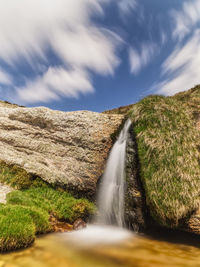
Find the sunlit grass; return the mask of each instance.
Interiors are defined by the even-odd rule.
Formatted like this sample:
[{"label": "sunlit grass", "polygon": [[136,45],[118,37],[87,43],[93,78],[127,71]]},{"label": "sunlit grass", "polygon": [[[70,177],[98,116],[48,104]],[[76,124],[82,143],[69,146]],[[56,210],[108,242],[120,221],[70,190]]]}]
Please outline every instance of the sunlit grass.
[{"label": "sunlit grass", "polygon": [[[187,103],[191,97],[184,97],[184,102],[180,95],[175,97],[150,96],[144,99],[135,105],[129,115],[130,115],[134,123],[134,130],[136,134],[140,164],[141,168],[140,173],[144,187],[146,196],[146,201],[153,218],[162,225],[170,227],[178,226],[180,219],[186,216],[197,208],[199,204],[200,172],[200,166],[199,162],[200,156],[200,152],[197,145],[200,143],[200,133],[196,127],[196,123],[194,119],[194,112],[200,100]],[[195,94],[199,96],[200,89],[196,88]]]}]

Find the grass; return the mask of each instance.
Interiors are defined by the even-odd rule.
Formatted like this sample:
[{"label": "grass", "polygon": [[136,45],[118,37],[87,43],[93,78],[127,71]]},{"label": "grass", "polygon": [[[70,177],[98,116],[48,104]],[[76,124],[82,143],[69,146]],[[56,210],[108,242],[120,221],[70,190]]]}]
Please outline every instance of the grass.
[{"label": "grass", "polygon": [[50,188],[32,188],[27,190],[19,191],[13,191],[7,195],[7,204],[18,205],[33,208],[39,207],[42,211],[48,214],[52,214],[59,220],[63,220],[72,224],[76,219],[81,218],[85,220],[92,214],[95,212],[94,204],[85,199],[77,199],[72,196],[66,192],[60,192],[54,189]]},{"label": "grass", "polygon": [[18,166],[10,164],[5,163],[4,161],[0,161],[0,182],[5,183],[17,189],[26,189],[32,187],[46,187],[49,185],[48,184],[38,177],[32,174],[28,173],[23,169]]},{"label": "grass", "polygon": [[27,212],[26,210],[20,207],[12,206],[6,206],[4,205],[0,207],[0,251],[3,252],[26,247],[32,243],[34,243],[33,242],[35,238],[35,225],[31,217]]},{"label": "grass", "polygon": [[76,219],[80,218],[86,221],[90,216],[96,212],[94,204],[85,199],[77,199],[62,189],[51,186],[37,177],[14,165],[9,165],[2,161],[0,161],[0,182],[8,184],[18,190],[13,191],[7,195],[7,204],[0,204],[0,252],[9,251],[27,247],[33,243],[37,234],[44,234],[53,231],[49,218],[53,215],[58,221],[64,221],[72,224]]},{"label": "grass", "polygon": [[44,188],[29,188],[31,189],[13,191],[7,195],[7,204],[0,204],[0,252],[9,251],[27,247],[33,243],[37,234],[43,234],[53,231],[49,220],[50,215],[53,215],[58,220],[73,223],[76,219],[81,218],[86,221],[90,215],[94,214],[95,210],[95,206],[86,199],[76,199],[66,192],[61,192],[49,187]]},{"label": "grass", "polygon": [[[141,168],[140,173],[146,196],[146,201],[152,216],[160,225],[171,227],[178,227],[181,219],[187,216],[198,208],[200,199],[199,195],[200,181],[200,166],[199,162],[200,156],[200,152],[198,148],[200,137],[200,133],[196,128],[196,123],[194,119],[194,114],[200,102],[193,102],[188,103],[189,96],[181,98],[180,94],[173,97],[151,96],[145,98],[134,106],[129,115],[132,119],[134,123],[134,131],[136,135],[138,147],[138,152]],[[192,93],[198,96],[200,92],[200,88],[196,88]]]}]

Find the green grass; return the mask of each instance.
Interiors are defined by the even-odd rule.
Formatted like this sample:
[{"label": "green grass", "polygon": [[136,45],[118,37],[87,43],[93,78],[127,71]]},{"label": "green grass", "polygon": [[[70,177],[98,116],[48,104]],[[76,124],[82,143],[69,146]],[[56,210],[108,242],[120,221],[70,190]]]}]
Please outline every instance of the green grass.
[{"label": "green grass", "polygon": [[68,193],[63,191],[62,192],[54,189],[49,186],[45,186],[41,187],[30,187],[29,189],[13,191],[7,195],[7,204],[0,204],[0,252],[9,251],[27,247],[33,243],[37,234],[43,234],[53,231],[49,219],[50,215],[52,215],[58,220],[67,222],[72,224],[76,219],[81,218],[86,221],[88,220],[89,216],[94,214],[96,210],[94,204],[85,199],[76,199]]},{"label": "green grass", "polygon": [[49,185],[48,184],[38,177],[28,173],[23,169],[18,166],[5,163],[4,161],[0,161],[0,182],[5,183],[17,189],[26,189],[32,187],[46,187]]},{"label": "green grass", "polygon": [[60,220],[64,220],[72,224],[76,219],[81,218],[85,220],[92,214],[95,212],[95,208],[92,203],[85,199],[76,199],[67,192],[60,192],[54,189],[50,188],[32,188],[27,190],[19,191],[13,191],[7,195],[7,204],[19,205],[32,208],[36,208],[38,207],[44,212],[49,214],[53,214],[56,218]]},{"label": "green grass", "polygon": [[[192,212],[198,207],[200,198],[199,196],[200,180],[200,166],[199,162],[200,156],[200,151],[197,149],[200,142],[200,133],[196,127],[196,123],[194,119],[194,112],[200,102],[198,101],[189,104],[186,95],[182,100],[180,94],[173,97],[151,96],[144,99],[135,105],[129,115],[132,119],[134,123],[134,130],[136,134],[139,158],[141,167],[140,173],[146,196],[146,201],[152,216],[161,225],[171,227],[178,227],[180,220]],[[195,91],[195,96],[199,95],[200,89],[198,87]]]},{"label": "green grass", "polygon": [[9,251],[11,250],[29,246],[34,240],[35,238],[35,225],[31,217],[27,212],[26,210],[21,207],[12,206],[8,206],[2,205],[0,208],[0,251],[2,252]]},{"label": "green grass", "polygon": [[7,196],[7,204],[0,204],[0,252],[9,251],[27,247],[33,243],[37,234],[43,234],[52,231],[52,228],[49,219],[50,214],[55,216],[58,220],[65,221],[72,224],[76,219],[81,218],[85,220],[96,211],[94,204],[85,199],[76,199],[66,192],[61,192],[49,187],[41,188],[32,188],[25,190],[19,190],[11,192]]}]

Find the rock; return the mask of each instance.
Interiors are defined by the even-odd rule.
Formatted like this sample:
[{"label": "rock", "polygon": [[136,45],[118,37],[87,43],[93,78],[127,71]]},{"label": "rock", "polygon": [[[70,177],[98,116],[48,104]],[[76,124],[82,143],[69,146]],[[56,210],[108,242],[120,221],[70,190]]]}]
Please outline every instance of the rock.
[{"label": "rock", "polygon": [[140,180],[139,171],[139,164],[137,152],[137,146],[135,136],[131,127],[129,131],[127,143],[126,154],[126,181],[125,204],[125,218],[126,226],[130,229],[136,232],[143,231],[146,227],[146,211],[144,191]]},{"label": "rock", "polygon": [[75,230],[79,230],[87,227],[86,223],[81,219],[77,219],[74,223],[73,225],[73,229]]},{"label": "rock", "polygon": [[117,131],[123,120],[123,115],[102,114],[88,111],[64,112],[51,110],[43,107],[31,108],[18,107],[1,101],[0,106],[0,149],[2,152],[0,156],[0,160],[4,161],[8,164],[14,164],[26,170],[27,172],[40,177],[44,180],[53,184],[57,184],[66,188],[77,194],[86,196],[92,198],[95,194],[96,184],[97,180],[102,174],[107,157],[112,144],[111,136]]},{"label": "rock", "polygon": [[190,232],[192,232],[196,234],[200,234],[200,214],[195,214],[191,216],[188,222],[188,224],[186,230]]},{"label": "rock", "polygon": [[6,201],[6,195],[12,191],[14,190],[10,187],[6,185],[4,185],[0,183],[0,203],[4,203],[5,205]]},{"label": "rock", "polygon": [[59,233],[59,232],[63,233],[64,232],[71,232],[73,229],[73,225],[70,224],[64,221],[60,221],[52,214],[50,214],[49,221],[51,225],[53,232]]}]

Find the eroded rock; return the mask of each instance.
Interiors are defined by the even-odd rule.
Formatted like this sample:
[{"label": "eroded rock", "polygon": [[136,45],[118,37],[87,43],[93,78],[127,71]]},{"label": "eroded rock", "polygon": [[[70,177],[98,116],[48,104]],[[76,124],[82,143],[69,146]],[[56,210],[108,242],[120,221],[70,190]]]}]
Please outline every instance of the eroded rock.
[{"label": "eroded rock", "polygon": [[116,132],[123,120],[123,116],[119,115],[101,114],[93,112],[85,111],[68,112],[54,111],[44,107],[34,108],[25,108],[2,104],[0,107],[0,160],[4,161],[8,164],[15,164],[26,170],[27,172],[38,176],[49,183],[61,185],[74,192],[89,197],[93,197],[95,193],[97,179],[101,176],[110,149],[112,145],[111,135]]}]

